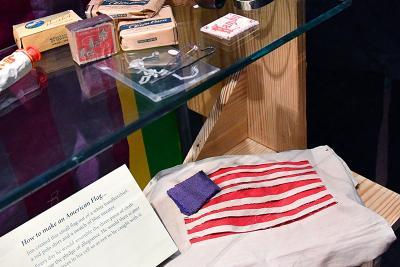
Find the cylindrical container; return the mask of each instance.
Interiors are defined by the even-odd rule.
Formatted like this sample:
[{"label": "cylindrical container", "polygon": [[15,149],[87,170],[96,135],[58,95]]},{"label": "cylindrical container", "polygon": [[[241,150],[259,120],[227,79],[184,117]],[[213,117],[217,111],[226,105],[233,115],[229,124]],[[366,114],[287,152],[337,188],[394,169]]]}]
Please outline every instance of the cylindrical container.
[{"label": "cylindrical container", "polygon": [[195,1],[200,7],[208,9],[220,9],[224,6],[225,2],[225,0],[195,0]]},{"label": "cylindrical container", "polygon": [[13,84],[28,73],[32,68],[32,64],[40,60],[41,58],[41,53],[35,48],[30,46],[25,49],[21,49],[16,51],[10,55],[6,57],[0,61],[0,91],[4,90]]},{"label": "cylindrical container", "polygon": [[248,11],[251,10],[260,8],[274,1],[272,0],[234,0],[234,3],[237,8]]}]

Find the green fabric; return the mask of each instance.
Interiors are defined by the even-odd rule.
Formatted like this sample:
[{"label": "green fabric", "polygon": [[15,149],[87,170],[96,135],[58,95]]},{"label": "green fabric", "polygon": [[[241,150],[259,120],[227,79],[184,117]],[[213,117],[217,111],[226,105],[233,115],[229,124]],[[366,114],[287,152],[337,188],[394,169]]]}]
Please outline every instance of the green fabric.
[{"label": "green fabric", "polygon": [[143,137],[151,176],[153,176],[160,171],[182,163],[183,159],[181,152],[179,133],[175,112],[171,112],[163,117],[142,129]]},{"label": "green fabric", "polygon": [[[152,123],[142,129],[143,138],[145,146],[150,173],[152,177],[160,171],[182,163],[183,159],[181,149],[178,125],[175,111],[169,113]],[[139,115],[141,110],[145,110],[153,105],[157,105],[143,96],[135,92],[136,99]]]}]

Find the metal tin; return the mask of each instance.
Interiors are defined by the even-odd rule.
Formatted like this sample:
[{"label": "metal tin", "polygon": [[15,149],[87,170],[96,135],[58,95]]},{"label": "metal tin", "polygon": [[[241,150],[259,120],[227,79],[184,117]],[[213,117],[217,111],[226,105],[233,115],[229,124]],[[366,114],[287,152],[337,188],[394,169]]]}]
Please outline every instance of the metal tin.
[{"label": "metal tin", "polygon": [[225,0],[195,0],[195,1],[200,7],[208,9],[219,9],[223,7],[225,3]]},{"label": "metal tin", "polygon": [[240,9],[245,10],[251,10],[260,8],[274,1],[275,0],[234,0],[235,6]]}]

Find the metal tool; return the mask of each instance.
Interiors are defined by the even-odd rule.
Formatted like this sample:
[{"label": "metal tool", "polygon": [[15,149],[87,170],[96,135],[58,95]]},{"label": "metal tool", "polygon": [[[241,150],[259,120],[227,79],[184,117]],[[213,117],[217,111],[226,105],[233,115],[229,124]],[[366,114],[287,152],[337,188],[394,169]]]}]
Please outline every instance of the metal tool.
[{"label": "metal tool", "polygon": [[[166,73],[162,75],[151,81],[150,80],[150,84],[153,84],[161,80],[178,71],[191,65],[212,54],[215,52],[215,47],[211,46],[203,48],[199,48],[199,47],[195,45],[193,46],[192,46],[190,50],[186,52],[180,52],[177,54],[175,59],[171,63],[170,68],[168,68]],[[197,51],[202,52],[204,52],[204,54],[199,56],[195,58],[190,55]]]}]

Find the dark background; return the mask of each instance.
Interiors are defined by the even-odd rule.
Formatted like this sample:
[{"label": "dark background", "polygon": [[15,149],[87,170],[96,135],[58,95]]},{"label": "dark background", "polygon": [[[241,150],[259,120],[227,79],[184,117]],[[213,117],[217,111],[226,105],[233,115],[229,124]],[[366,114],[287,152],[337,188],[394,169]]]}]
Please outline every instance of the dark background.
[{"label": "dark background", "polygon": [[[400,34],[399,30],[400,20],[400,2],[393,0],[354,0],[350,8],[307,34],[307,93],[308,143],[310,147],[323,144],[331,146],[348,164],[355,171],[371,179],[375,177],[377,181],[395,191],[400,192],[399,144],[399,124],[400,104],[399,99],[400,81]],[[318,1],[310,0],[306,2],[308,14],[318,11]]]},{"label": "dark background", "polygon": [[[400,193],[400,133],[399,129],[400,119],[400,37],[399,29],[400,21],[400,2],[393,0],[354,0],[350,8],[307,34],[307,107],[308,143],[309,147],[325,144],[329,145],[344,159],[351,169],[395,191]],[[400,242],[396,241],[382,259],[381,266],[400,266]],[[326,1],[307,0],[307,15],[318,11],[318,5]]]}]

